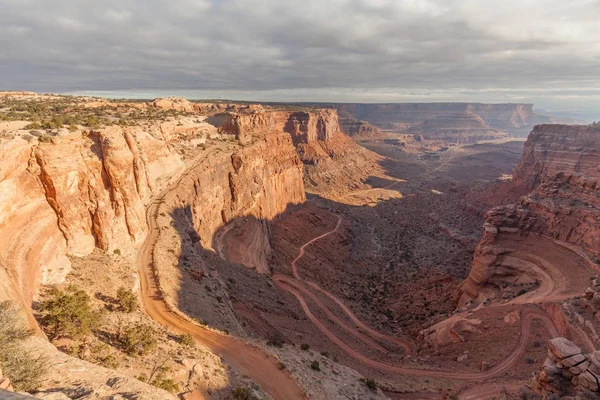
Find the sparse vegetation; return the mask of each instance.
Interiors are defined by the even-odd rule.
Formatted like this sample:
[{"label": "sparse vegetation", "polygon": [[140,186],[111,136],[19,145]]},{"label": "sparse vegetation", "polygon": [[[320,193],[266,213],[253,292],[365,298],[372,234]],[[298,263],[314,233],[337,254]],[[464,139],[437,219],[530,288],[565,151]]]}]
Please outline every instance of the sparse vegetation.
[{"label": "sparse vegetation", "polygon": [[136,295],[132,291],[127,289],[123,287],[120,287],[117,292],[117,298],[120,311],[124,312],[129,313],[136,311],[138,307],[138,300]]},{"label": "sparse vegetation", "polygon": [[152,327],[144,324],[138,324],[128,328],[121,334],[119,338],[124,350],[128,355],[137,356],[144,355],[149,353],[157,347],[157,341],[155,333]]},{"label": "sparse vegetation", "polygon": [[178,338],[179,343],[185,346],[190,347],[195,347],[196,343],[196,342],[192,335],[190,334],[182,334],[184,335],[180,335]]},{"label": "sparse vegetation", "polygon": [[300,350],[308,351],[310,349],[310,345],[305,343],[303,343],[304,344],[301,344],[300,348],[302,349]]},{"label": "sparse vegetation", "polygon": [[254,393],[250,387],[242,386],[233,389],[232,394],[233,399],[236,400],[259,400],[259,399]]},{"label": "sparse vegetation", "polygon": [[54,289],[50,290],[50,298],[42,303],[40,309],[41,315],[41,321],[46,330],[53,338],[64,337],[69,337],[77,339],[87,336],[94,330],[98,328],[101,322],[101,313],[92,308],[89,295],[85,291],[81,290],[71,284],[65,291]]},{"label": "sparse vegetation", "polygon": [[48,360],[41,356],[35,356],[22,348],[22,343],[34,333],[25,326],[23,319],[19,316],[17,308],[9,301],[0,302],[0,367],[5,375],[11,380],[12,384],[17,391],[31,392],[38,388],[43,377],[46,374],[48,366]]},{"label": "sparse vegetation", "polygon": [[315,360],[316,361],[312,361],[310,365],[311,369],[315,370],[316,371],[321,371],[319,362]]},{"label": "sparse vegetation", "polygon": [[267,342],[267,345],[275,347],[282,348],[285,342],[282,336],[277,332],[278,333],[271,334]]},{"label": "sparse vegetation", "polygon": [[361,382],[362,382],[371,390],[375,391],[377,388],[377,384],[375,380],[371,378],[361,378]]},{"label": "sparse vegetation", "polygon": [[162,389],[167,391],[171,393],[178,393],[180,390],[178,383],[174,380],[166,375],[170,370],[168,367],[161,367],[157,372],[155,377],[151,383],[154,386]]}]

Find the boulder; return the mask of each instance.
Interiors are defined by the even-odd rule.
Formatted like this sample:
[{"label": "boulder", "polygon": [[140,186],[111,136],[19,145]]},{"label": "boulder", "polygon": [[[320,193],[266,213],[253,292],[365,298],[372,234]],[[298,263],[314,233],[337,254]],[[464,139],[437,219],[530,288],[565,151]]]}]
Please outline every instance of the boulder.
[{"label": "boulder", "polygon": [[581,349],[576,345],[574,343],[563,337],[559,337],[550,340],[548,346],[549,353],[553,356],[559,361],[577,354],[581,354]]}]

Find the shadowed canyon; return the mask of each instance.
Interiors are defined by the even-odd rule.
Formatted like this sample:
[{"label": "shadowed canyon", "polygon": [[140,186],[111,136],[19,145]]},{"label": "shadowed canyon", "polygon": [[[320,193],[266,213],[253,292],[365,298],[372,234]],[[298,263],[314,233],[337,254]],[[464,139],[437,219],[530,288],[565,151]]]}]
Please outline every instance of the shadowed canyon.
[{"label": "shadowed canyon", "polygon": [[535,113],[532,104],[434,103],[361,104],[343,103],[254,103],[158,98],[152,102],[0,91],[0,318],[33,330],[0,330],[19,345],[8,350],[20,357],[22,368],[1,364],[0,388],[26,392],[39,399],[439,399],[600,398],[600,125],[566,125],[558,118]]}]

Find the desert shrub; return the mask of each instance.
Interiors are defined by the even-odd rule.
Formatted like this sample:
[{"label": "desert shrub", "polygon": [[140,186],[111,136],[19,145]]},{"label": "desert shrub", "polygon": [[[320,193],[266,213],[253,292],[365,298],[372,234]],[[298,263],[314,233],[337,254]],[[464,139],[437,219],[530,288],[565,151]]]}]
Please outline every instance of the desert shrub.
[{"label": "desert shrub", "polygon": [[31,130],[42,129],[40,122],[36,121],[31,123],[24,127],[26,128],[23,129]]},{"label": "desert shrub", "polygon": [[35,356],[23,348],[22,343],[34,333],[27,328],[22,318],[20,318],[18,310],[11,301],[0,302],[0,369],[2,369],[4,375],[8,377],[17,391],[31,392],[38,388],[43,377],[47,373],[48,363],[46,358],[42,356]]},{"label": "desert shrub", "polygon": [[285,342],[282,336],[277,332],[278,333],[271,334],[267,342],[267,345],[275,347],[282,348]]},{"label": "desert shrub", "polygon": [[178,337],[178,342],[183,345],[189,347],[195,347],[196,343],[195,339],[194,338],[191,334],[183,334]]},{"label": "desert shrub", "polygon": [[280,370],[285,370],[287,368],[286,364],[280,361],[278,364],[279,371]]},{"label": "desert shrub", "polygon": [[119,362],[116,356],[112,354],[108,354],[107,356],[101,358],[99,363],[104,367],[112,369],[117,369],[119,366]]},{"label": "desert shrub", "polygon": [[371,378],[362,378],[360,379],[370,390],[374,390],[373,391],[377,389],[377,384],[375,380]]},{"label": "desert shrub", "polygon": [[113,253],[113,254],[118,255],[120,256],[121,254],[120,248],[119,250],[118,248],[114,250]]},{"label": "desert shrub", "polygon": [[50,298],[42,303],[40,309],[42,316],[41,320],[44,326],[53,338],[62,337],[81,338],[89,334],[94,330],[98,328],[101,322],[101,313],[92,308],[89,295],[85,291],[81,290],[71,284],[65,291],[54,289],[50,292]]},{"label": "desert shrub", "polygon": [[312,361],[310,365],[311,369],[315,370],[316,371],[321,371],[319,362],[315,360],[316,361]]},{"label": "desert shrub", "polygon": [[136,311],[138,307],[138,300],[136,295],[132,291],[127,289],[123,287],[120,287],[117,292],[117,298],[120,311],[124,312],[129,313]]},{"label": "desert shrub", "polygon": [[241,386],[233,389],[232,394],[233,399],[236,400],[259,400],[257,396],[254,395],[254,393],[251,388],[245,386]]},{"label": "desert shrub", "polygon": [[526,357],[525,359],[526,363],[531,365],[532,364],[534,363],[534,359],[530,357]]},{"label": "desert shrub", "polygon": [[48,135],[43,135],[39,137],[38,138],[39,142],[46,143],[50,143],[52,141],[52,137]]},{"label": "desert shrub", "polygon": [[167,391],[171,393],[178,393],[180,390],[179,384],[171,378],[169,378],[165,375],[171,370],[167,367],[161,367],[158,371],[152,383],[153,386],[160,388]]},{"label": "desert shrub", "polygon": [[308,351],[310,349],[310,345],[305,343],[301,344],[300,348],[305,351]]},{"label": "desert shrub", "polygon": [[154,330],[150,326],[142,324],[138,324],[126,329],[119,338],[125,352],[130,355],[134,356],[147,354],[156,348],[157,344],[157,341]]}]

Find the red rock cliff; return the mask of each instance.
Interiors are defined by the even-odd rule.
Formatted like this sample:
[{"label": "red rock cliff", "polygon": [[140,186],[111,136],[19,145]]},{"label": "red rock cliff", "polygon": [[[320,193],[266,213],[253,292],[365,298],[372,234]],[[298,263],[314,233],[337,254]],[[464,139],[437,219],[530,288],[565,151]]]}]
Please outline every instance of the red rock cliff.
[{"label": "red rock cliff", "polygon": [[[457,297],[464,300],[477,297],[485,287],[498,285],[501,280],[510,281],[509,276],[526,272],[509,266],[506,260],[516,242],[531,235],[550,238],[556,243],[592,263],[600,258],[600,126],[537,125],[527,140],[521,161],[514,173],[514,183],[533,191],[515,204],[495,208],[488,212],[483,237],[476,250],[471,273],[459,290]],[[547,250],[541,245],[528,249],[529,255],[542,255]]]}]

